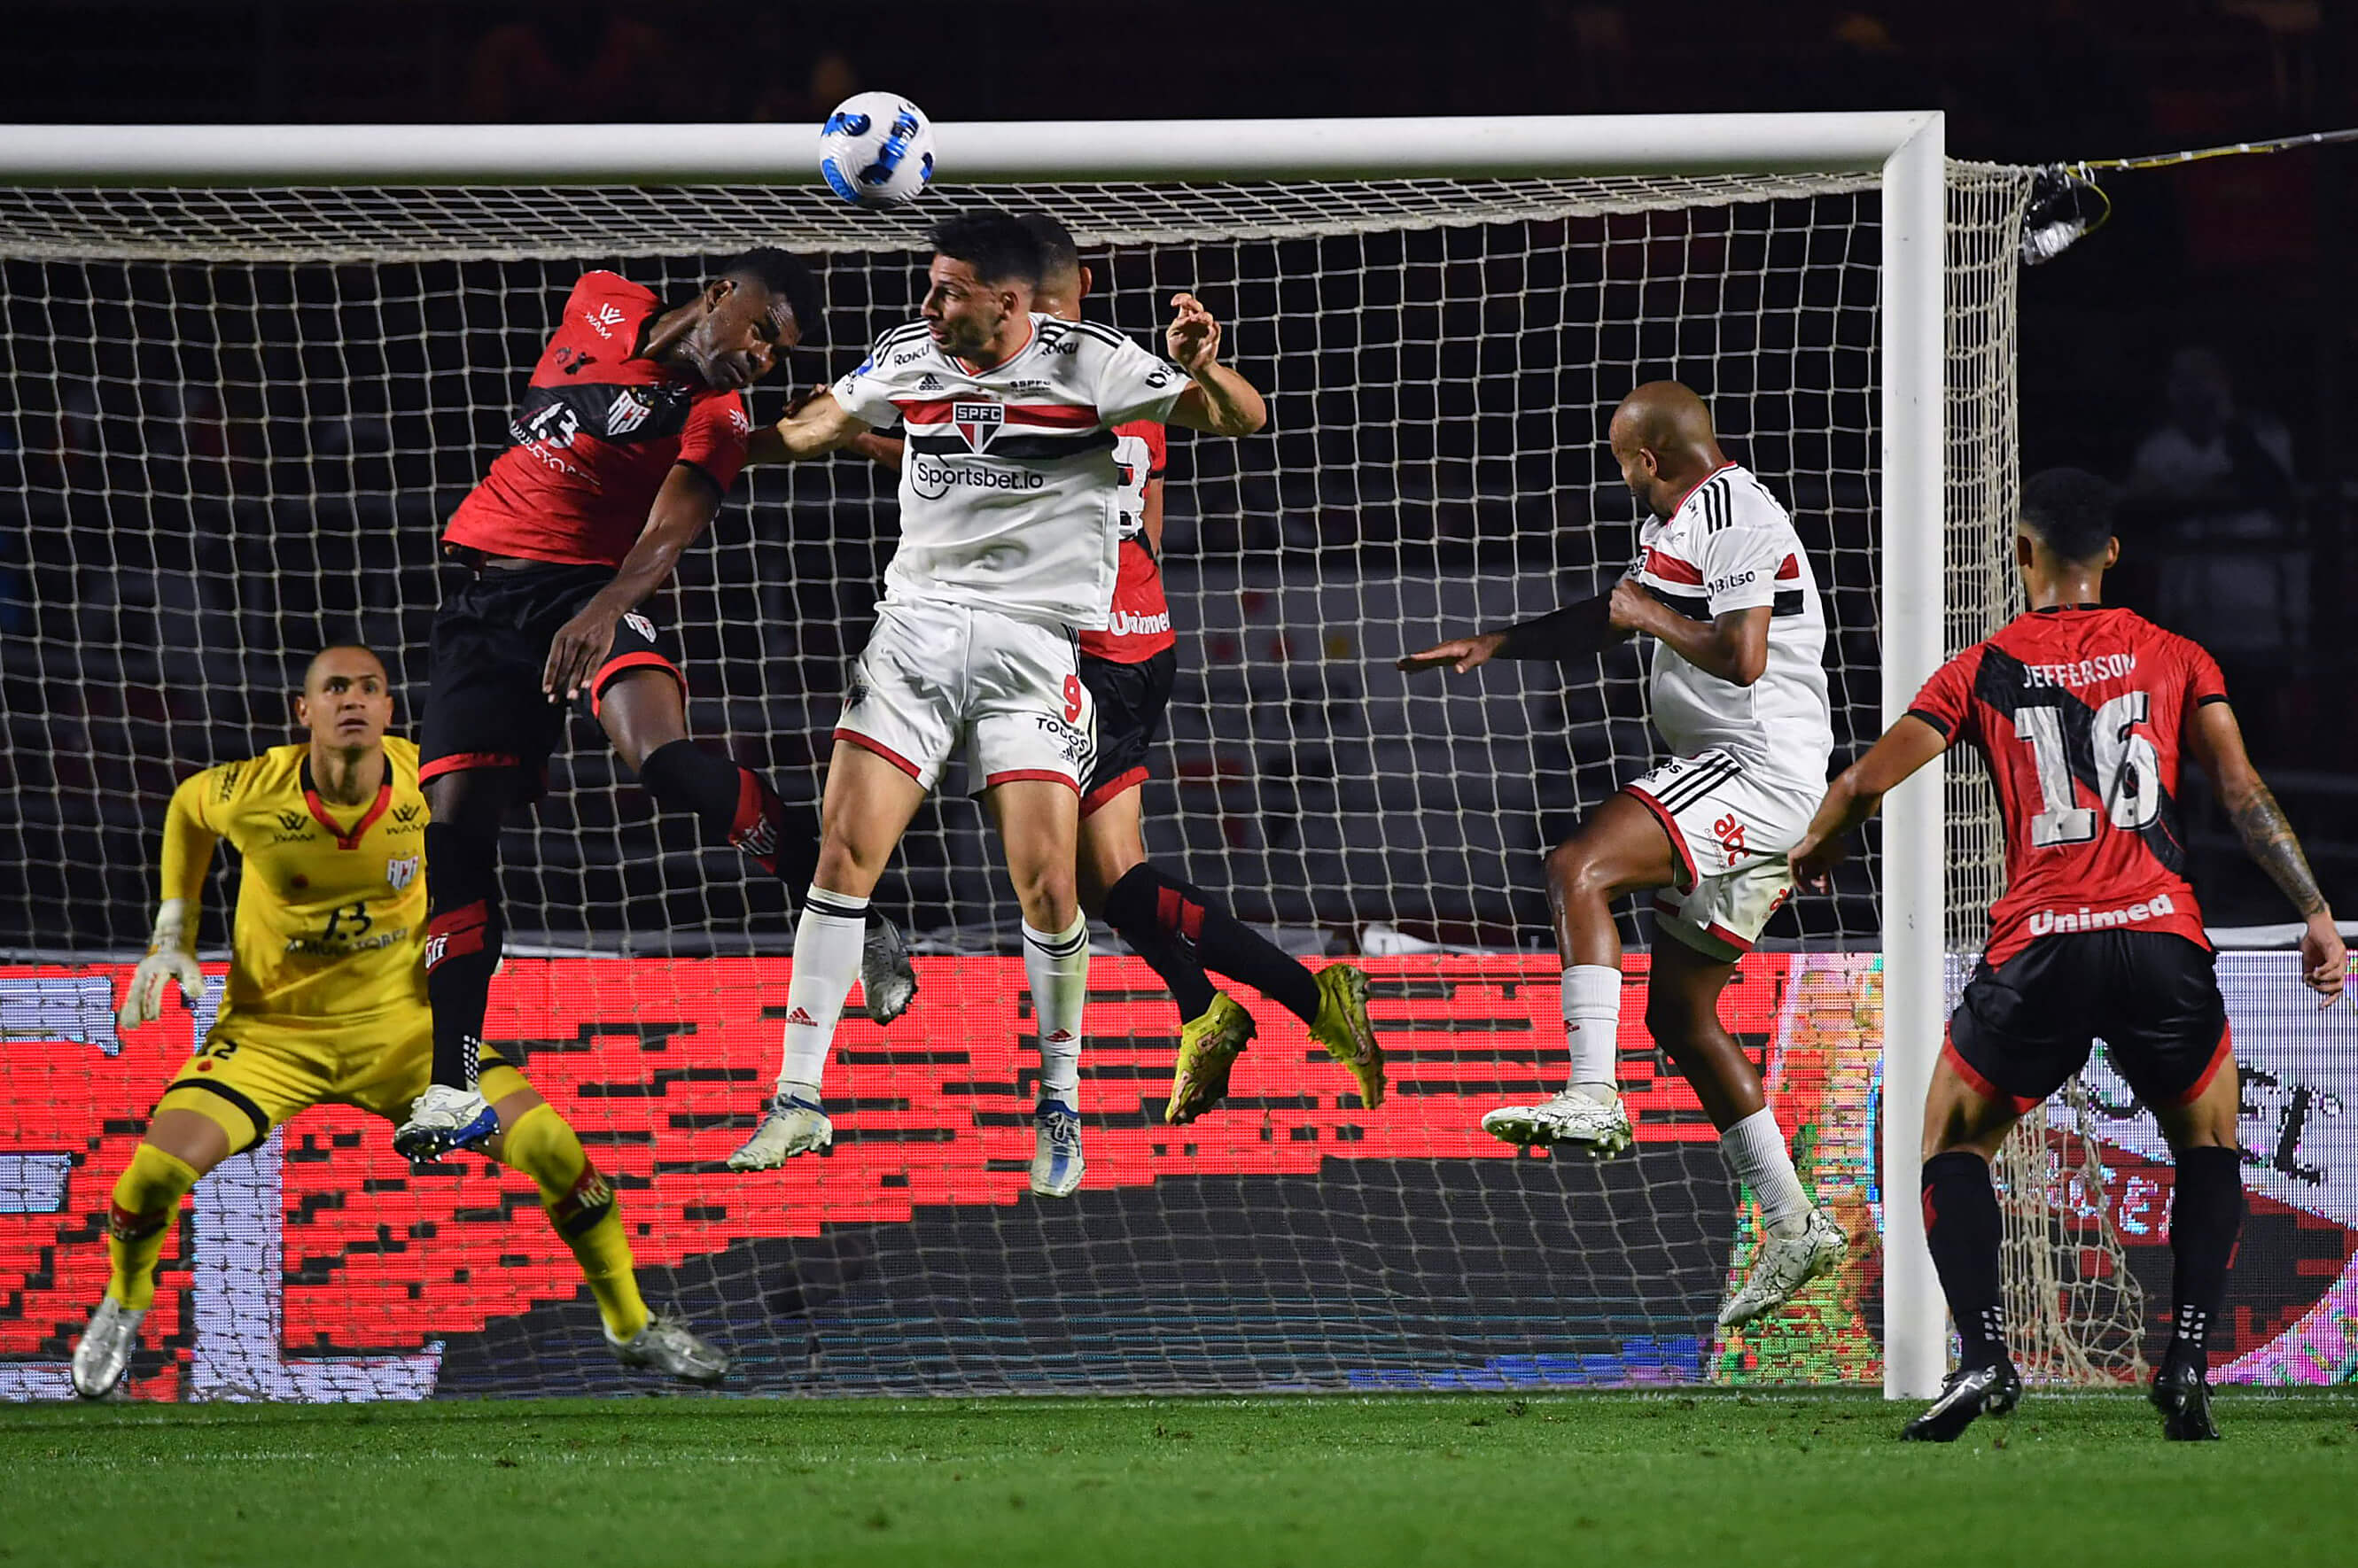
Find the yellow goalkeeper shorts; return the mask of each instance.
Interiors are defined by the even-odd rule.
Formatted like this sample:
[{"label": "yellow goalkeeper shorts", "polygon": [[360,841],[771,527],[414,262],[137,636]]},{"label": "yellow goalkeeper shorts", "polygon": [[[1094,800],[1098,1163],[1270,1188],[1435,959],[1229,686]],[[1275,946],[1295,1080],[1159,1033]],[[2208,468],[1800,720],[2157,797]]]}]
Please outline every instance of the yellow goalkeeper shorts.
[{"label": "yellow goalkeeper shorts", "polygon": [[[431,1080],[432,1039],[431,1012],[411,1008],[359,1025],[297,1026],[239,1020],[213,1030],[174,1078],[155,1108],[197,1111],[223,1129],[233,1154],[258,1145],[274,1128],[317,1103],[347,1103],[398,1123]],[[492,1105],[528,1085],[521,1074],[487,1047],[481,1054],[480,1090]]]}]

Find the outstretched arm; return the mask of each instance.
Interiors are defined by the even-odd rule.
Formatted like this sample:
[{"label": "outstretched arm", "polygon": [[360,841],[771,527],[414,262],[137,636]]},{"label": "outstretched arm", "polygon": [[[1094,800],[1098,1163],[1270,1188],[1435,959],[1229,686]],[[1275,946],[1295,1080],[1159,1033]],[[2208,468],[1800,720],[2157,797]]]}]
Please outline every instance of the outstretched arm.
[{"label": "outstretched arm", "polygon": [[1595,654],[1629,634],[1610,623],[1609,595],[1600,594],[1504,629],[1458,638],[1398,659],[1397,667],[1405,671],[1420,671],[1448,666],[1462,675],[1494,658],[1561,660]]},{"label": "outstretched arm", "polygon": [[2196,761],[2211,778],[2247,853],[2268,874],[2302,916],[2306,927],[2300,944],[2304,981],[2325,999],[2321,1005],[2330,1006],[2345,989],[2347,951],[2329,907],[2285,814],[2250,761],[2232,706],[2220,700],[2201,703],[2194,708],[2185,732]]},{"label": "outstretched arm", "polygon": [[1847,853],[1846,837],[1877,811],[1884,797],[1892,789],[1945,751],[1949,741],[1931,724],[1910,714],[1900,719],[1877,743],[1833,781],[1808,827],[1788,855],[1796,880],[1805,886],[1823,887],[1833,868]]},{"label": "outstretched arm", "polygon": [[871,427],[848,412],[831,392],[819,395],[769,428],[755,431],[748,440],[746,461],[749,465],[794,461],[822,455],[849,445]]},{"label": "outstretched arm", "polygon": [[1175,315],[1166,332],[1166,346],[1171,357],[1194,381],[1174,404],[1167,422],[1204,432],[1238,438],[1260,430],[1267,422],[1267,406],[1260,393],[1235,370],[1217,360],[1221,336],[1220,325],[1192,294],[1181,293],[1172,298]]},{"label": "outstretched arm", "polygon": [[611,583],[598,593],[553,637],[542,684],[550,698],[575,699],[608,655],[619,618],[644,601],[668,579],[684,550],[699,536],[718,511],[722,495],[711,477],[691,463],[675,463],[656,497],[642,532]]},{"label": "outstretched arm", "polygon": [[160,900],[147,955],[137,967],[116,1017],[119,1030],[138,1028],[160,1016],[166,984],[178,984],[185,1003],[191,1006],[203,995],[204,980],[193,953],[195,928],[200,907],[203,883],[219,836],[204,822],[202,796],[214,777],[210,771],[189,776],[175,792],[166,815],[160,871]]}]

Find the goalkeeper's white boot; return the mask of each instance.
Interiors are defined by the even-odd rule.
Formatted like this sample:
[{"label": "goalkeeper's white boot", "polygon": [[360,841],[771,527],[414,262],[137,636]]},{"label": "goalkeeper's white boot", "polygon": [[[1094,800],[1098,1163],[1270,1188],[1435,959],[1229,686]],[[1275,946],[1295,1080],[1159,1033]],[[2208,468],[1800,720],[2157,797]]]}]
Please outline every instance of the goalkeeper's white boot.
[{"label": "goalkeeper's white boot", "polygon": [[1761,1236],[1752,1269],[1743,1287],[1727,1302],[1716,1320],[1723,1328],[1736,1326],[1781,1308],[1806,1282],[1835,1272],[1843,1265],[1850,1237],[1823,1210],[1813,1209],[1796,1232],[1783,1237],[1768,1231]]},{"label": "goalkeeper's white boot", "polygon": [[832,1124],[817,1099],[789,1088],[783,1088],[766,1104],[763,1120],[753,1135],[729,1158],[727,1164],[731,1171],[747,1172],[777,1168],[788,1158],[830,1148],[833,1135]]},{"label": "goalkeeper's white boot", "polygon": [[682,1320],[653,1314],[636,1335],[625,1341],[617,1341],[609,1332],[605,1336],[618,1360],[627,1366],[653,1368],[685,1381],[709,1386],[723,1379],[730,1365],[727,1356],[692,1332]]},{"label": "goalkeeper's white boot", "polygon": [[110,1295],[103,1298],[71,1355],[70,1376],[74,1389],[83,1399],[104,1399],[117,1388],[135,1350],[145,1310],[124,1307]]},{"label": "goalkeeper's white boot", "polygon": [[411,1161],[426,1161],[481,1144],[500,1130],[495,1112],[477,1089],[431,1084],[412,1105],[408,1119],[392,1135],[395,1151]]},{"label": "goalkeeper's white boot", "polygon": [[908,1010],[919,987],[902,934],[889,920],[871,914],[862,943],[861,982],[869,1018],[880,1026],[890,1025]]},{"label": "goalkeeper's white boot", "polygon": [[1481,1124],[1485,1132],[1519,1147],[1569,1145],[1603,1159],[1628,1148],[1633,1133],[1627,1110],[1617,1097],[1608,1104],[1575,1088],[1568,1088],[1540,1105],[1501,1107],[1484,1115]]},{"label": "goalkeeper's white boot", "polygon": [[1035,1153],[1030,1169],[1030,1190],[1043,1196],[1068,1197],[1081,1186],[1085,1169],[1079,1117],[1074,1108],[1054,1098],[1042,1098],[1035,1108]]}]

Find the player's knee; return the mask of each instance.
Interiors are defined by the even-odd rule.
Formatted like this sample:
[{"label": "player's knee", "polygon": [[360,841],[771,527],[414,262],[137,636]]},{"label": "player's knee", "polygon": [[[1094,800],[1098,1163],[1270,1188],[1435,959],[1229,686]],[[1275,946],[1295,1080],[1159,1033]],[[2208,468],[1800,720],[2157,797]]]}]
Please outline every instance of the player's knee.
[{"label": "player's knee", "polygon": [[1612,877],[1591,844],[1577,838],[1557,845],[1546,857],[1545,869],[1551,887],[1560,897],[1585,899],[1608,896],[1612,890]]},{"label": "player's knee", "polygon": [[1037,930],[1060,933],[1069,927],[1079,914],[1076,875],[1070,864],[1034,869],[1030,876],[1015,878],[1018,901],[1025,919]]},{"label": "player's knee", "polygon": [[190,1162],[144,1141],[136,1149],[112,1191],[108,1222],[110,1236],[125,1242],[142,1240],[156,1234],[174,1221],[180,1200],[193,1188],[201,1174]]}]

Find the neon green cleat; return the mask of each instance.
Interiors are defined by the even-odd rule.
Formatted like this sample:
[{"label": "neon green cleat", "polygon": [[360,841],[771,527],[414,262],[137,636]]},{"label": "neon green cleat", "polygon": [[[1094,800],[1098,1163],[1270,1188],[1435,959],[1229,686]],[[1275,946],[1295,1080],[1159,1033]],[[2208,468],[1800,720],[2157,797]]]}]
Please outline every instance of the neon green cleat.
[{"label": "neon green cleat", "polygon": [[1186,1125],[1217,1104],[1226,1094],[1232,1065],[1256,1034],[1256,1023],[1246,1009],[1224,993],[1217,993],[1205,1013],[1184,1025],[1165,1119],[1169,1125]]},{"label": "neon green cleat", "polygon": [[1382,1106],[1386,1084],[1382,1050],[1375,1036],[1367,1007],[1369,981],[1365,972],[1353,965],[1335,964],[1319,970],[1314,979],[1321,998],[1317,1017],[1308,1028],[1311,1034],[1335,1060],[1346,1066],[1357,1081],[1364,1105],[1370,1109]]}]

